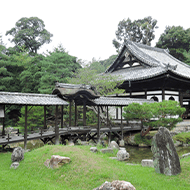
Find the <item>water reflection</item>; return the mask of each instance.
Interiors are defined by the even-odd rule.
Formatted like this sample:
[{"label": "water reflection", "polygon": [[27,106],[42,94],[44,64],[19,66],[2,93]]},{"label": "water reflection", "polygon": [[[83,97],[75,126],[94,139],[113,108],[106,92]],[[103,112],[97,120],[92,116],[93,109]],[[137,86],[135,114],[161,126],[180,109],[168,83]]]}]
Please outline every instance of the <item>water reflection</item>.
[{"label": "water reflection", "polygon": [[[136,146],[129,146],[129,145],[125,147],[127,151],[127,153],[128,151],[130,155],[130,159],[126,162],[130,163],[134,163],[138,164],[141,163],[141,160],[146,159],[152,159],[153,155],[150,148],[140,148]],[[179,157],[186,153],[189,153],[190,151],[190,147],[176,147],[177,152],[179,156]]]}]

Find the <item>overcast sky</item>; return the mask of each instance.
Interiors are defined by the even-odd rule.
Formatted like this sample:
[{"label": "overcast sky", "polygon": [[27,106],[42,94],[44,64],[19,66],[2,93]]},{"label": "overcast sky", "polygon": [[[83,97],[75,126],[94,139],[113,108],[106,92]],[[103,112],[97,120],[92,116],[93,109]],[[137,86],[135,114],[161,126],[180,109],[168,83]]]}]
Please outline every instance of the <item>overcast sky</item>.
[{"label": "overcast sky", "polygon": [[190,28],[189,1],[187,0],[159,0],[155,1],[151,0],[78,0],[34,0],[30,1],[26,0],[8,0],[6,1],[1,1],[0,6],[1,6],[0,13],[0,33],[3,37],[3,41],[8,47],[12,45],[8,41],[9,36],[5,36],[6,31],[7,31],[14,27],[16,22],[23,17],[37,17],[43,20],[45,24],[45,28],[51,33],[53,34],[52,42],[47,45],[43,45],[39,52],[41,53],[47,50],[51,51],[60,44],[69,52],[69,54],[77,57],[83,60],[91,61],[93,57],[98,60],[99,59],[103,60],[116,53],[115,49],[112,44],[119,21],[129,18],[132,20],[141,19],[145,17],[150,16],[158,21],[157,25],[160,27],[155,31],[156,38],[152,44],[154,46],[160,36],[160,34],[164,32],[166,26],[183,26],[185,29]]}]

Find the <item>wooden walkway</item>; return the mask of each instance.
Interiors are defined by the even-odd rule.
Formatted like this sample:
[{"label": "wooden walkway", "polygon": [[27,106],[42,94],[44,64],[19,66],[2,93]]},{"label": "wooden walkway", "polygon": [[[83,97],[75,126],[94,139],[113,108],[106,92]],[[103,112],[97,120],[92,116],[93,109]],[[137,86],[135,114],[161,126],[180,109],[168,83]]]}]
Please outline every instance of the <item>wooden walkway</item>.
[{"label": "wooden walkway", "polygon": [[[74,141],[76,141],[78,139],[84,138],[84,135],[87,139],[85,140],[89,140],[91,139],[95,141],[95,138],[97,141],[97,134],[98,130],[97,128],[83,127],[70,127],[68,128],[59,128],[59,135],[61,138],[61,142],[63,143],[65,139],[71,138],[73,141],[72,137],[74,137]],[[52,139],[55,138],[56,135],[54,131],[47,131],[45,132],[35,132],[31,134],[27,134],[27,141],[37,139],[41,139],[44,143],[45,144],[50,141],[53,142]],[[1,135],[0,140],[0,145],[6,146],[8,144],[12,143],[16,143],[24,141],[24,135],[19,135],[13,134],[15,135],[6,135],[2,137]],[[121,127],[112,127],[111,129],[109,128],[100,128],[100,133],[112,133],[119,137],[121,137],[120,133],[122,132]],[[140,130],[140,127],[137,126],[135,127],[124,126],[123,128],[123,132],[129,131]]]}]

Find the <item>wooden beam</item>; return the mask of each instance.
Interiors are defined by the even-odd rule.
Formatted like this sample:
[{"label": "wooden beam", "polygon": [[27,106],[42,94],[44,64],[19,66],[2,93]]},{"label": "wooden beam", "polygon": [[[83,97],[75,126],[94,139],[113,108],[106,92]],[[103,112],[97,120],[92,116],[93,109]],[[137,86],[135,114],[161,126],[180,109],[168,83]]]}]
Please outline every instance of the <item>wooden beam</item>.
[{"label": "wooden beam", "polygon": [[27,113],[28,115],[27,105],[25,105],[25,124],[24,137],[24,148],[26,151],[27,147]]},{"label": "wooden beam", "polygon": [[58,105],[56,105],[56,110],[55,123],[55,144],[58,145],[59,143],[59,133],[58,120]]},{"label": "wooden beam", "polygon": [[63,111],[64,107],[65,106],[61,105],[61,128],[63,128]]},{"label": "wooden beam", "polygon": [[44,106],[44,129],[47,129],[46,120],[46,106]]}]

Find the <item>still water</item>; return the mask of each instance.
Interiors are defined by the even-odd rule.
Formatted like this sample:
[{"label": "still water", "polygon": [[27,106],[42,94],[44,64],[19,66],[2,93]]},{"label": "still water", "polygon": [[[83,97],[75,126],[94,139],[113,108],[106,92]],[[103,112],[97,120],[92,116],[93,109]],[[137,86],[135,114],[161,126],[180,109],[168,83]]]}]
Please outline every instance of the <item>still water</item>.
[{"label": "still water", "polygon": [[[151,151],[151,148],[141,148],[134,146],[127,146],[125,147],[127,151],[127,153],[128,151],[130,155],[130,159],[126,162],[131,163],[141,163],[141,160],[146,159],[152,159],[153,155]],[[179,156],[179,157],[186,153],[189,153],[190,151],[190,147],[176,147],[177,152]]]}]

